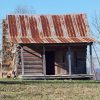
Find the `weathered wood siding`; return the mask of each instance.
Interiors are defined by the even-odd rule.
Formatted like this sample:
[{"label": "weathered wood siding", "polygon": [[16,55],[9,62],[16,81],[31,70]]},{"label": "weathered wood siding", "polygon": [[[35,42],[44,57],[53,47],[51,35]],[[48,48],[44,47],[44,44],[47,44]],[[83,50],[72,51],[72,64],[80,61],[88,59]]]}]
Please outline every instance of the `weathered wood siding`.
[{"label": "weathered wood siding", "polygon": [[86,56],[87,52],[86,54],[87,50],[87,46],[79,46],[81,47],[72,48],[72,74],[86,74]]},{"label": "weathered wood siding", "polygon": [[[29,46],[23,46],[23,53],[24,69],[24,75],[43,75],[43,49],[41,45],[41,47],[37,46],[37,47],[31,45]],[[46,51],[54,51],[55,59],[54,58],[55,66],[54,64],[55,70],[55,75],[68,75],[69,73],[68,58],[68,48],[66,47],[48,47],[47,46]],[[71,47],[71,65],[72,69],[71,67],[72,74],[86,74],[86,46],[78,46],[74,47]],[[20,64],[18,68],[18,74],[22,74],[22,64]],[[21,58],[21,52],[19,53],[20,57],[18,58]]]},{"label": "weathered wood siding", "polygon": [[68,74],[68,69],[67,71],[68,67],[67,69],[68,66],[66,66],[65,57],[66,51],[63,51],[59,50],[61,51],[56,51],[55,54],[55,74],[58,75],[64,75]]},{"label": "weathered wood siding", "polygon": [[[75,47],[71,47],[71,70],[72,74],[86,74],[86,58],[87,50],[87,46],[75,46],[77,47],[73,46]],[[58,51],[55,51],[55,74],[58,75],[62,75],[69,74],[68,58],[68,48],[67,47],[65,48],[60,49],[62,48],[59,49],[61,50],[55,49]]]},{"label": "weathered wood siding", "polygon": [[65,57],[67,50],[68,52],[68,48],[65,46],[55,46],[51,47],[46,47],[46,51],[54,51],[55,55],[54,53],[55,57],[55,75],[64,75],[68,74],[68,66],[67,65],[69,64],[66,64],[66,55]]},{"label": "weathered wood siding", "polygon": [[[41,49],[35,47],[34,49],[32,46],[23,46],[23,59],[22,59],[24,62],[24,75],[39,75],[43,74],[42,57],[42,53]],[[18,67],[18,74],[22,74],[22,65]],[[21,57],[21,53],[20,51],[20,55]]]}]

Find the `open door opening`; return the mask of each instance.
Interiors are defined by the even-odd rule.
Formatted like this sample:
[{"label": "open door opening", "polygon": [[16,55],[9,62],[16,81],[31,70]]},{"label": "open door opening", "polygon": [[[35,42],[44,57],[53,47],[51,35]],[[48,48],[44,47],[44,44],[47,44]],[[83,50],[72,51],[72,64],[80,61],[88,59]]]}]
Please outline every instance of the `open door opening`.
[{"label": "open door opening", "polygon": [[55,75],[55,64],[54,66],[55,59],[55,55],[53,51],[47,51],[45,52],[46,58],[46,75]]}]

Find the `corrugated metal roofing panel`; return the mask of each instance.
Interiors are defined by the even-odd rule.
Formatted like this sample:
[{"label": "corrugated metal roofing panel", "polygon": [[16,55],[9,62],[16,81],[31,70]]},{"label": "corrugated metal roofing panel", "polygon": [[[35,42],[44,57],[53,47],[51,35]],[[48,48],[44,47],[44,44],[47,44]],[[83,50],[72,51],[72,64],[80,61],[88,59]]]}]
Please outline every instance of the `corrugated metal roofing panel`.
[{"label": "corrugated metal roofing panel", "polygon": [[44,39],[41,41],[40,39],[36,39],[34,40],[31,38],[11,38],[11,39],[15,44],[20,43],[79,43],[88,42],[92,42],[95,40],[91,38],[76,38],[78,37],[72,38],[63,38],[59,37],[61,38],[48,38]]},{"label": "corrugated metal roofing panel", "polygon": [[89,42],[94,42],[94,39],[91,38],[89,34],[90,33],[87,21],[86,16],[85,14],[71,14],[69,15],[30,15],[8,15],[8,26],[9,26],[8,30],[10,34],[11,41],[15,43],[72,43]]}]

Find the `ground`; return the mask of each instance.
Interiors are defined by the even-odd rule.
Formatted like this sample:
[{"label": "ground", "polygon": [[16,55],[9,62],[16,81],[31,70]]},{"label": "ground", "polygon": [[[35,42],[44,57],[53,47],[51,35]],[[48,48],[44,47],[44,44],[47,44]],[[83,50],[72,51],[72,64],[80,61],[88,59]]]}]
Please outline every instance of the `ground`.
[{"label": "ground", "polygon": [[93,81],[87,81],[81,80],[82,81],[73,80],[75,81],[70,80],[58,81],[59,80],[39,81],[23,81],[19,80],[21,81],[15,80],[11,81],[5,80],[7,81],[1,80],[0,83],[0,100],[100,100],[100,82],[98,81],[99,82]]}]

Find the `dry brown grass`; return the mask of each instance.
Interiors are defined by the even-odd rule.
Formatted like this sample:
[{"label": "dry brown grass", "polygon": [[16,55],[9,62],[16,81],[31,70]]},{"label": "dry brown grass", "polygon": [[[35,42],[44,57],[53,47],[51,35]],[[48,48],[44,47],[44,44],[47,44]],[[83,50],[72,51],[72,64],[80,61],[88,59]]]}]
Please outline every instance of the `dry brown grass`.
[{"label": "dry brown grass", "polygon": [[100,100],[100,83],[93,82],[89,82],[85,81],[87,82],[81,81],[83,82],[78,81],[78,82],[72,81],[72,82],[67,81],[63,82],[63,81],[61,82],[41,82],[37,83],[39,82],[33,83],[35,82],[31,83],[33,82],[26,84],[0,84],[0,100]]}]

